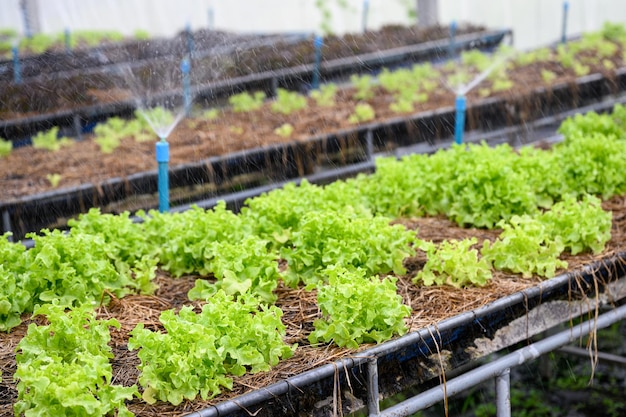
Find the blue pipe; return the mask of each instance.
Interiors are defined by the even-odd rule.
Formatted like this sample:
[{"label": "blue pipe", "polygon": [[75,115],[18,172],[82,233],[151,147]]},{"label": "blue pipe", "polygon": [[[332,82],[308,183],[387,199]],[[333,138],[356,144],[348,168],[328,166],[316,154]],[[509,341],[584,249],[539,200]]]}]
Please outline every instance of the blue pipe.
[{"label": "blue pipe", "polygon": [[162,137],[161,140],[156,143],[156,159],[158,163],[158,183],[159,205],[159,212],[169,212],[169,180],[168,173],[169,151],[169,143]]},{"label": "blue pipe", "polygon": [[323,38],[319,35],[315,35],[314,42],[314,50],[315,56],[314,61],[314,65],[312,77],[312,89],[319,89],[320,79],[320,71],[322,55]]},{"label": "blue pipe", "polygon": [[365,32],[367,31],[367,25],[369,10],[369,0],[363,0],[363,5],[362,24],[362,31]]},{"label": "blue pipe", "polygon": [[569,2],[564,0],[563,5],[563,13],[562,28],[561,43],[565,44],[567,41],[567,35],[566,37],[567,29],[567,19],[569,6]]},{"label": "blue pipe", "polygon": [[449,58],[452,59],[455,55],[456,49],[455,42],[455,38],[457,30],[457,25],[456,21],[452,21],[450,25],[449,32],[449,50],[448,48]]},{"label": "blue pipe", "polygon": [[188,58],[184,58],[182,61],[180,66],[182,74],[183,91],[184,109],[186,115],[188,115],[191,108],[191,104],[190,79],[190,62]]},{"label": "blue pipe", "polygon": [[13,45],[12,49],[13,65],[14,83],[17,84],[21,84],[22,80],[21,73],[21,68],[19,56],[18,47]]},{"label": "blue pipe", "polygon": [[465,123],[466,101],[465,96],[457,96],[455,102],[456,113],[455,124],[455,144],[463,144],[463,139]]},{"label": "blue pipe", "polygon": [[64,32],[65,48],[67,53],[69,54],[71,51],[71,33],[69,29],[67,27]]},{"label": "blue pipe", "polygon": [[194,50],[194,42],[190,24],[187,24],[186,28],[187,44],[187,45],[188,52],[190,59]]}]

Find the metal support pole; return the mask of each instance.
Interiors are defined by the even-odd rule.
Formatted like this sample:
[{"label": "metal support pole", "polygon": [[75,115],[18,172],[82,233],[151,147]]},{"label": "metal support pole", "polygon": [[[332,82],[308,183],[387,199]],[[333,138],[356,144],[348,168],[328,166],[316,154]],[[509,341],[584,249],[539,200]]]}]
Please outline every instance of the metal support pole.
[{"label": "metal support pole", "polygon": [[564,331],[515,351],[446,382],[445,391],[441,385],[434,387],[400,403],[386,409],[380,413],[380,417],[389,417],[408,416],[442,401],[445,395],[451,397],[480,383],[498,376],[506,369],[521,365],[527,361],[534,360],[542,355],[555,350],[598,329],[607,327],[614,323],[626,319],[626,304],[602,314],[595,319],[589,320]]},{"label": "metal support pole", "polygon": [[38,0],[20,0],[20,9],[21,9],[24,27],[24,33],[26,37],[30,38],[41,31],[39,15]]},{"label": "metal support pole", "polygon": [[76,140],[80,141],[83,139],[82,134],[82,123],[81,118],[79,114],[74,114],[73,117],[73,127],[75,134]]},{"label": "metal support pole", "polygon": [[362,22],[362,32],[366,33],[367,29],[367,25],[369,10],[369,0],[363,0]]},{"label": "metal support pole", "polygon": [[[8,210],[3,210],[2,215],[2,217],[3,233],[12,232],[11,222],[10,215]],[[13,242],[13,236],[11,235],[9,236],[8,237],[8,241]]]},{"label": "metal support pole", "polygon": [[367,161],[374,161],[374,152],[373,137],[373,133],[372,129],[368,129],[366,133],[365,140],[366,138],[366,143]]},{"label": "metal support pole", "polygon": [[368,362],[368,390],[367,403],[369,417],[374,417],[378,416],[380,412],[379,403],[378,369],[377,358],[373,356]]},{"label": "metal support pole", "polygon": [[426,27],[436,25],[438,22],[438,0],[417,0],[417,5],[418,27]]},{"label": "metal support pole", "polygon": [[496,388],[496,403],[497,417],[511,417],[510,385],[510,369],[506,368],[500,375],[496,376],[495,380]]}]

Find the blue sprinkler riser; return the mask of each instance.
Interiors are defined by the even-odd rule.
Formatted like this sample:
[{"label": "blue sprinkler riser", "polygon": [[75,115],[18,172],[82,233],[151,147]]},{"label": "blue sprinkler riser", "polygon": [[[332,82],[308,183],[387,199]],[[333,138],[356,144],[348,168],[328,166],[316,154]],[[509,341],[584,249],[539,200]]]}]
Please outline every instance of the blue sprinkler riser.
[{"label": "blue sprinkler riser", "polygon": [[191,108],[191,92],[190,71],[191,67],[189,58],[184,58],[181,63],[182,80],[183,84],[183,90],[184,110],[186,115],[188,115]]},{"label": "blue sprinkler riser", "polygon": [[314,65],[312,76],[312,89],[319,89],[320,79],[320,71],[322,55],[323,38],[319,35],[315,35],[314,42],[314,50],[315,54]]},{"label": "blue sprinkler riser", "polygon": [[455,48],[456,50],[455,43],[455,38],[457,30],[457,25],[456,21],[452,21],[450,25],[449,32],[449,46],[448,48],[449,58],[453,58],[455,55]]},{"label": "blue sprinkler riser", "polygon": [[169,143],[165,141],[160,141],[156,143],[156,158],[158,165],[158,183],[159,205],[159,212],[165,212],[169,211],[169,177],[168,173],[169,151]]},{"label": "blue sprinkler riser", "polygon": [[456,115],[455,120],[455,133],[454,135],[456,144],[460,144],[463,143],[464,130],[465,124],[466,102],[465,96],[457,96],[455,102]]},{"label": "blue sprinkler riser", "polygon": [[565,44],[567,41],[567,19],[569,7],[569,2],[564,0],[563,5],[563,11],[562,28],[561,43]]},{"label": "blue sprinkler riser", "polygon": [[68,54],[71,52],[71,34],[70,30],[66,28],[64,32],[65,49]]}]

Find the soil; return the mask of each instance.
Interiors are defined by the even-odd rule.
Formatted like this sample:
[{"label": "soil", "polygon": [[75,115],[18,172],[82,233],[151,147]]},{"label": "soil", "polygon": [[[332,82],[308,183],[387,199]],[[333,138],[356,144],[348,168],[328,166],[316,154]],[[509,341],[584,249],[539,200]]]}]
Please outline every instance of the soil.
[{"label": "soil", "polygon": [[[234,389],[208,401],[187,401],[175,407],[161,402],[151,406],[139,400],[133,400],[129,407],[138,416],[181,416],[314,368],[356,354],[353,350],[327,346],[314,348],[308,344],[307,337],[313,326],[313,322],[319,315],[314,292],[281,287],[277,290],[278,300],[276,304],[284,311],[283,321],[287,329],[285,342],[299,344],[294,357],[281,362],[270,371],[234,378]],[[518,275],[496,272],[492,281],[484,287],[469,287],[461,289],[445,286],[430,287],[416,286],[411,280],[424,263],[423,254],[406,260],[407,274],[398,277],[398,290],[406,304],[412,307],[413,312],[407,323],[412,332],[466,311],[478,308],[507,295],[537,285],[541,280],[536,277],[525,279]],[[162,329],[157,319],[161,311],[172,308],[177,309],[189,303],[185,294],[194,284],[196,276],[185,276],[176,279],[159,270],[157,280],[159,288],[153,296],[132,295],[121,299],[114,299],[110,304],[99,309],[97,314],[102,318],[116,317],[121,323],[121,330],[112,330],[113,366],[114,383],[128,385],[137,384],[138,373],[136,366],[139,362],[135,352],[129,352],[126,346],[129,332],[140,322],[153,329]],[[8,334],[0,333],[0,367],[3,377],[0,387],[0,416],[12,416],[12,405],[17,395],[16,386],[11,377],[16,368],[15,349],[32,320],[25,315],[23,323]],[[480,246],[485,239],[494,239],[500,231],[466,228],[459,228],[442,216],[397,220],[408,228],[417,231],[418,238],[436,241],[447,239],[459,239],[475,236]],[[604,202],[602,207],[613,212],[612,236],[603,253],[597,255],[585,254],[574,256],[565,254],[561,257],[568,262],[570,271],[578,270],[594,261],[626,251],[626,196],[619,196]],[[359,350],[365,349],[373,345],[363,345]]]},{"label": "soil", "polygon": [[[187,36],[184,32],[175,38],[126,43],[115,46],[75,52],[71,54],[49,52],[26,60],[22,65],[23,81],[17,85],[13,83],[13,70],[9,63],[4,64],[4,71],[0,71],[0,91],[4,92],[0,105],[0,120],[18,119],[41,113],[52,113],[91,105],[108,103],[106,90],[118,87],[129,89],[128,81],[118,73],[121,67],[130,66],[135,74],[155,73],[166,74],[170,77],[180,77],[180,65],[182,57],[188,53]],[[196,85],[206,84],[208,80],[213,81],[313,63],[315,58],[312,37],[294,40],[292,36],[255,36],[209,31],[199,31],[193,34],[194,51],[192,59],[191,84]],[[332,35],[324,38],[323,57],[325,61],[415,44],[449,37],[449,28],[438,26],[422,29],[400,26],[388,26],[376,31],[370,31],[360,34],[348,34],[340,37]],[[482,31],[484,27],[468,24],[459,26],[459,35]],[[181,79],[176,79],[172,85],[181,86]]]},{"label": "soil", "polygon": [[[353,89],[339,90],[334,107],[319,107],[310,98],[307,108],[287,115],[271,112],[270,103],[266,103],[262,109],[246,113],[237,113],[225,108],[216,120],[196,119],[184,119],[174,130],[168,139],[171,145],[171,166],[191,162],[199,162],[213,156],[223,155],[241,150],[262,147],[274,144],[299,142],[311,137],[327,135],[356,126],[348,120],[359,100],[355,98]],[[154,143],[139,143],[130,138],[123,140],[121,146],[109,154],[102,153],[96,143],[88,137],[58,152],[54,152],[26,147],[17,148],[8,156],[2,159],[0,166],[0,187],[3,191],[2,201],[9,202],[24,196],[30,196],[54,189],[45,177],[53,172],[61,175],[60,188],[69,188],[88,183],[97,184],[109,178],[118,177],[124,178],[132,174],[157,169],[154,157]],[[468,107],[496,97],[507,101],[520,100],[538,89],[559,85],[573,85],[577,77],[572,69],[565,68],[556,62],[546,62],[523,67],[515,66],[507,69],[508,78],[515,84],[507,91],[493,92],[487,97],[481,96],[493,86],[488,78],[467,94]],[[442,76],[436,89],[430,93],[427,102],[415,105],[414,113],[396,114],[388,108],[395,98],[379,87],[374,88],[374,97],[367,101],[375,111],[377,123],[414,115],[427,111],[453,106],[455,96],[446,86],[444,82],[446,71],[442,70]],[[615,79],[615,71],[598,64],[589,64],[591,73],[601,73],[609,80]],[[294,129],[292,135],[288,138],[277,135],[274,130],[285,123],[290,123]],[[616,68],[621,68],[624,62],[622,49],[610,60]],[[556,78],[548,85],[541,75],[541,70],[551,70]],[[467,122],[470,128],[482,116],[469,113]],[[498,116],[526,121],[524,114]],[[111,90],[111,97],[124,94],[118,90]],[[53,91],[63,100],[64,96],[61,91]],[[529,104],[541,107],[541,102]],[[427,132],[431,136],[436,136],[435,132]]]}]

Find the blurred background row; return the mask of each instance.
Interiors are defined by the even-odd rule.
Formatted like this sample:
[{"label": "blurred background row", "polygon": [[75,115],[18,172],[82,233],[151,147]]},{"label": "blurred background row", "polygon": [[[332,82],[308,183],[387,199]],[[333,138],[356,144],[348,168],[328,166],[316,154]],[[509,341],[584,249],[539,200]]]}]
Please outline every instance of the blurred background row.
[{"label": "blurred background row", "polygon": [[14,31],[21,35],[37,33],[61,33],[65,31],[98,30],[116,31],[126,36],[132,36],[139,32],[151,36],[171,36],[186,28],[194,30],[211,29],[250,33],[316,32],[351,33],[362,31],[364,26],[369,29],[376,29],[388,24],[437,23],[447,25],[453,22],[469,22],[493,28],[511,28],[514,33],[514,46],[522,50],[551,43],[560,37],[564,12],[567,6],[567,31],[569,35],[598,30],[605,21],[626,22],[626,4],[621,0],[484,0],[227,0],[0,0],[0,28]]}]

